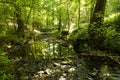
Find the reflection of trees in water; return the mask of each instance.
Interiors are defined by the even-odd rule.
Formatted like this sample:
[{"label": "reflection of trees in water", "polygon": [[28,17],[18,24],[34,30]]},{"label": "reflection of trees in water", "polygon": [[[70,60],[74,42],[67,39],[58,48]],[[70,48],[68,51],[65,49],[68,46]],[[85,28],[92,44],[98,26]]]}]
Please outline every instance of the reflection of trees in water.
[{"label": "reflection of trees in water", "polygon": [[[50,43],[48,42],[48,46],[44,48],[45,51],[45,55],[48,56],[52,55],[53,57],[62,57],[62,56],[69,56],[71,54],[70,52],[72,52],[72,49],[71,46],[68,45],[68,46],[64,46],[64,42],[51,42]],[[70,54],[69,54],[70,53]]]}]

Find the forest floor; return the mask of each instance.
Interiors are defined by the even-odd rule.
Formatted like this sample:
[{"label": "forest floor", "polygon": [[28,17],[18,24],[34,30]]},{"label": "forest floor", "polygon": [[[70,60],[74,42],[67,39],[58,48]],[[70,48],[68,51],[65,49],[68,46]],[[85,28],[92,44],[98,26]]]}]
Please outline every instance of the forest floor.
[{"label": "forest floor", "polygon": [[33,61],[27,60],[22,60],[24,59],[14,61],[14,68],[13,72],[14,76],[14,80],[119,80],[120,78],[120,64],[115,61],[109,57],[101,56],[87,56],[83,55],[79,58],[75,57],[64,58],[48,59],[31,60]]}]

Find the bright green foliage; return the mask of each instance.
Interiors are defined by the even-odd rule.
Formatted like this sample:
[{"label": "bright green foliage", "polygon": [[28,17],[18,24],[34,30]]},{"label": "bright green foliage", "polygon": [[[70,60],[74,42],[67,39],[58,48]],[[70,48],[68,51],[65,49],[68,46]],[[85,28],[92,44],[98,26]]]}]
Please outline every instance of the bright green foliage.
[{"label": "bright green foliage", "polygon": [[109,15],[115,13],[120,12],[120,0],[108,0],[106,8],[106,15]]},{"label": "bright green foliage", "polygon": [[106,19],[105,24],[107,27],[111,26],[115,28],[119,33],[120,29],[120,26],[119,28],[120,24],[120,13],[115,13],[117,14],[113,14],[108,17],[108,19]]}]

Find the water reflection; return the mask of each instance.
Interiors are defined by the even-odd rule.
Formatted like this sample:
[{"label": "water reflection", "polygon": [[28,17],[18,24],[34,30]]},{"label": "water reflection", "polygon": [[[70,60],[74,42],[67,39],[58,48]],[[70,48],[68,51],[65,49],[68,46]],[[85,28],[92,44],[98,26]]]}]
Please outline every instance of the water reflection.
[{"label": "water reflection", "polygon": [[55,56],[53,57],[58,56],[59,53],[58,48],[59,44],[55,43],[51,43],[47,45],[50,45],[48,46],[44,49],[45,52],[45,56]]},{"label": "water reflection", "polygon": [[[77,66],[76,71],[78,72],[74,73],[74,77],[75,76],[82,77],[80,78],[75,77],[75,79],[79,80],[83,79],[84,80],[120,80],[120,65],[110,58],[109,57],[97,56],[81,56],[78,62],[75,63],[78,65],[82,64],[80,65],[82,66]],[[63,47],[61,43],[55,42],[57,43],[48,43],[46,47],[44,49],[46,56],[52,56],[54,58],[59,56],[61,57],[62,55],[67,56],[64,54],[68,54],[69,55],[70,50],[72,50],[69,46],[67,47]],[[84,74],[81,74],[82,73]]]},{"label": "water reflection", "polygon": [[45,56],[50,57],[54,57],[52,58],[59,57],[66,57],[74,54],[74,52],[72,48],[72,46],[67,44],[69,46],[63,46],[66,45],[62,42],[46,42],[47,46],[46,44],[46,47],[44,47],[44,52]]},{"label": "water reflection", "polygon": [[[80,59],[78,59],[78,61],[76,56],[72,61],[73,61],[73,65],[70,67],[73,67],[74,66],[76,70],[75,71],[72,75],[71,72],[69,77],[71,78],[72,77],[74,78],[70,80],[120,80],[120,65],[110,58],[109,57],[99,56],[85,55],[81,55]],[[40,44],[42,45],[38,44],[41,48],[40,50],[45,50],[43,51],[44,53],[44,57],[47,58],[65,57],[70,56],[68,55],[72,55],[73,57],[74,53],[73,50],[71,46],[72,45],[65,46],[65,45],[63,46],[64,43],[58,41],[54,42],[56,41],[46,41],[45,43],[45,41],[42,43]],[[42,46],[44,47],[41,47]]]}]

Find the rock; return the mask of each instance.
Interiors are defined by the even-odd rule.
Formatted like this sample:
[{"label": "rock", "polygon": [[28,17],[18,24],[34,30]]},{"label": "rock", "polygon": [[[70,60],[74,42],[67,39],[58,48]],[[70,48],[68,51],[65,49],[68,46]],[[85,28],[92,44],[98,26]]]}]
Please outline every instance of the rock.
[{"label": "rock", "polygon": [[45,72],[49,75],[51,75],[52,71],[51,69],[46,69]]},{"label": "rock", "polygon": [[68,70],[68,72],[72,72],[76,70],[75,68],[71,68]]},{"label": "rock", "polygon": [[58,79],[61,80],[68,80],[62,76]]},{"label": "rock", "polygon": [[59,63],[54,63],[53,65],[56,67],[60,67],[62,65]]}]

